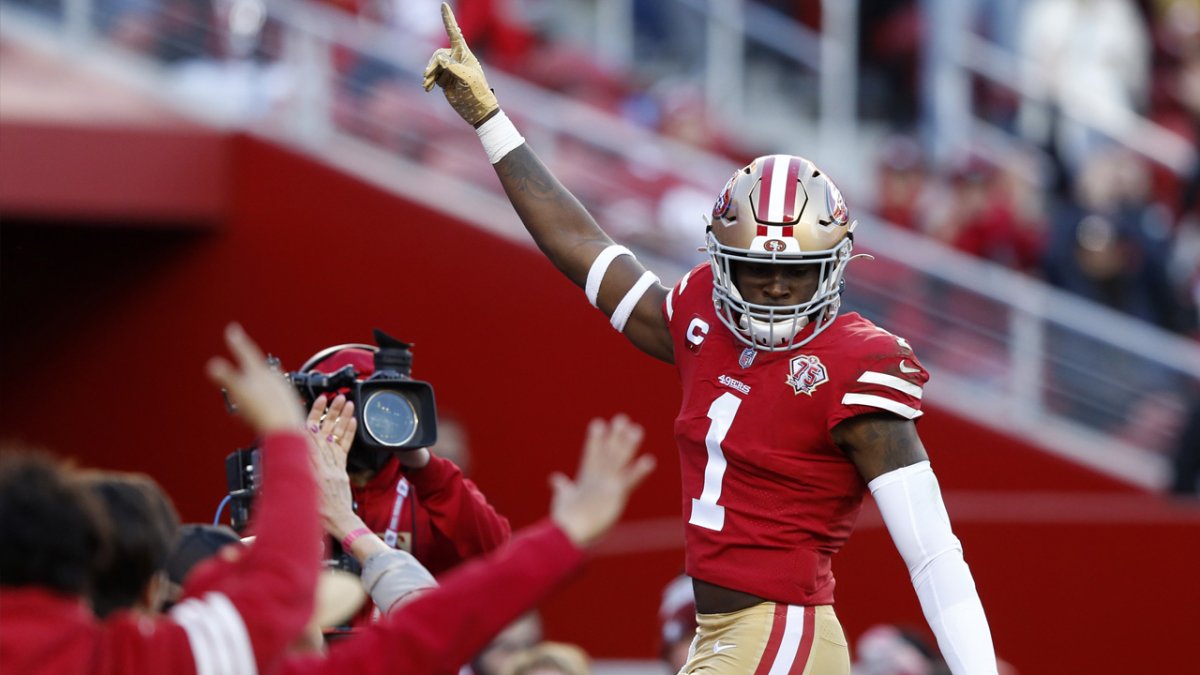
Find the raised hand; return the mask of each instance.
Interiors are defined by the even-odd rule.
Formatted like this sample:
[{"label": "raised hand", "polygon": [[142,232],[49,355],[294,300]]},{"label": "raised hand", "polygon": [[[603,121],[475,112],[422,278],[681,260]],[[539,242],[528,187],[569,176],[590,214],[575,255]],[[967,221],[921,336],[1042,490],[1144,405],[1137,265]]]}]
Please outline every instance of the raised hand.
[{"label": "raised hand", "polygon": [[302,404],[297,393],[281,374],[270,369],[263,353],[237,323],[231,323],[226,327],[225,338],[228,348],[237,362],[237,367],[222,357],[211,358],[206,367],[210,379],[227,391],[229,398],[236,404],[238,412],[259,435],[275,431],[298,431],[303,427],[304,419]]},{"label": "raised hand", "polygon": [[580,466],[574,482],[561,473],[550,477],[554,492],[550,516],[576,545],[585,546],[595,541],[615,524],[626,506],[630,492],[655,468],[655,458],[650,455],[634,456],[643,439],[643,429],[623,415],[616,415],[610,423],[595,418],[589,425]]},{"label": "raised hand", "polygon": [[345,396],[339,395],[330,403],[325,395],[321,395],[314,401],[308,417],[307,426],[313,441],[310,447],[310,455],[320,494],[320,508],[323,524],[327,532],[339,539],[352,530],[361,526],[361,520],[353,513],[351,490],[346,468],[348,454],[357,429],[357,421],[354,415],[354,403],[346,400]]},{"label": "raised hand", "polygon": [[424,73],[424,90],[431,91],[435,84],[441,87],[452,108],[467,122],[476,126],[500,108],[498,102],[487,82],[480,64],[467,45],[450,7],[443,1],[441,9],[445,29],[450,41],[450,47],[437,49],[431,57]]}]

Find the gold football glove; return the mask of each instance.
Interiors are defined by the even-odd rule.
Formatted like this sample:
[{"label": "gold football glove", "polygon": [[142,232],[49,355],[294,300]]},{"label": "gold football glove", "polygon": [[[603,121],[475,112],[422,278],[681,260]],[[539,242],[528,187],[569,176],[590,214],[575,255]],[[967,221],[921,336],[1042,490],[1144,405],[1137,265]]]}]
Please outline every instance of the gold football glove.
[{"label": "gold football glove", "polygon": [[431,91],[435,84],[441,86],[450,105],[468,123],[475,125],[499,108],[498,101],[488,85],[480,63],[467,45],[450,7],[443,1],[441,8],[445,29],[450,40],[450,47],[437,49],[433,54],[424,73],[424,90]]}]

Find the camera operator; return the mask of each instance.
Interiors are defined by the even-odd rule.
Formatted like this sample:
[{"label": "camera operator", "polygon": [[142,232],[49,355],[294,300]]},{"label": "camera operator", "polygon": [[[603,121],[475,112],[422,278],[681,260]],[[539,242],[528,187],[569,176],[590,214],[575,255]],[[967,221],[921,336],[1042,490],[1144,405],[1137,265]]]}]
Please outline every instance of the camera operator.
[{"label": "camera operator", "polygon": [[321,394],[313,404],[308,420],[308,429],[314,435],[310,451],[320,493],[319,508],[326,532],[337,541],[342,542],[346,553],[354,557],[361,567],[363,586],[381,612],[388,613],[411,593],[438,585],[430,572],[407,551],[392,548],[366,526],[362,519],[352,508],[352,492],[347,466],[348,457],[357,426],[354,403],[339,394],[326,408],[326,397]]},{"label": "camera operator", "polygon": [[[336,527],[326,518],[326,529],[364,568],[366,585],[370,589],[377,566],[365,566],[371,554],[387,549],[406,551],[434,575],[440,575],[465,560],[496,549],[509,540],[512,531],[508,520],[496,512],[478,489],[453,462],[433,454],[425,447],[390,450],[370,446],[362,433],[360,401],[344,400],[355,392],[352,385],[313,398],[308,424],[319,446],[332,445],[344,454],[355,521],[352,528]],[[392,362],[399,353],[401,379],[407,378],[411,359],[407,345],[376,331],[377,349],[368,345],[342,345],[322,350],[301,367],[300,373],[333,375],[352,367],[356,383],[380,383],[378,376],[386,372],[378,366]],[[373,610],[368,606],[350,623],[357,627],[369,622]],[[435,419],[417,423],[436,427],[436,413],[432,409],[432,393],[430,389],[428,411],[421,411]],[[341,418],[355,427],[332,430],[326,423]],[[388,560],[390,565],[404,564],[403,556],[387,556],[376,561]]]}]

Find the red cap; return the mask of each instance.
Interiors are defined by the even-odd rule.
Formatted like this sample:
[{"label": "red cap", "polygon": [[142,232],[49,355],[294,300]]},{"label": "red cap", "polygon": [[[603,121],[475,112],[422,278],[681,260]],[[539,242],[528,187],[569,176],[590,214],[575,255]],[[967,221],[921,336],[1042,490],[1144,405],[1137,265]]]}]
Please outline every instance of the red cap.
[{"label": "red cap", "polygon": [[347,365],[352,365],[357,372],[360,379],[371,375],[374,371],[374,352],[365,348],[353,347],[348,347],[332,353],[311,368],[315,371],[328,374],[332,373]]}]

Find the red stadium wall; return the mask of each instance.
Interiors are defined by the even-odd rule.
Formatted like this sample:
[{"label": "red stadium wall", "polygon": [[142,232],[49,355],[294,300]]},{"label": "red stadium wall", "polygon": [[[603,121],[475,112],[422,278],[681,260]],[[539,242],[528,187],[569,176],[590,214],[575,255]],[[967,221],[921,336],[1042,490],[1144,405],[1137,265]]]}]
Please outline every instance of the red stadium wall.
[{"label": "red stadium wall", "polygon": [[[236,318],[289,368],[331,343],[369,341],[373,326],[415,343],[414,375],[435,384],[440,407],[464,420],[472,435],[475,478],[492,502],[519,527],[545,515],[550,494],[546,478],[554,469],[572,472],[587,419],[624,410],[647,427],[647,449],[660,458],[660,468],[629,506],[620,552],[598,555],[583,577],[544,607],[551,637],[579,643],[600,657],[649,658],[655,654],[659,592],[681,566],[677,466],[670,431],[679,396],[675,373],[629,347],[535,249],[505,242],[259,140],[227,138],[231,159],[223,223],[192,229],[82,227],[6,211],[3,235],[4,388],[27,395],[11,403],[5,438],[15,436],[77,458],[82,464],[148,472],[169,490],[186,520],[208,520],[224,492],[223,456],[250,440],[203,377],[203,362],[221,349],[221,327]],[[1190,639],[1200,621],[1200,519],[1195,508],[1175,507],[935,409],[920,424],[992,623],[999,652],[1023,673],[1170,672],[1193,660]],[[903,565],[870,506],[855,537],[837,560],[839,613],[851,639],[878,621],[925,627]]]}]

